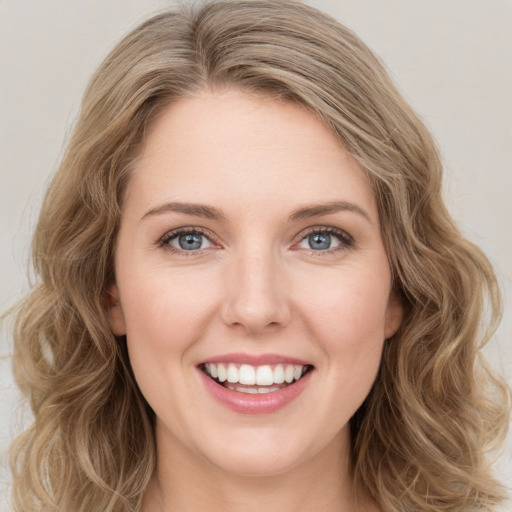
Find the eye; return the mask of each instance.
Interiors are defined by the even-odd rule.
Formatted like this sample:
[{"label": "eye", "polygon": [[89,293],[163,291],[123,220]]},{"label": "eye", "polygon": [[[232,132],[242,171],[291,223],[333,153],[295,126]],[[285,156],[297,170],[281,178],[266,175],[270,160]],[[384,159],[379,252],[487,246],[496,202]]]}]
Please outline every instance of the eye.
[{"label": "eye", "polygon": [[180,229],[168,233],[160,240],[159,245],[168,249],[174,252],[187,252],[191,253],[212,247],[212,243],[208,237],[198,229]]},{"label": "eye", "polygon": [[340,230],[333,228],[316,228],[305,235],[301,240],[298,245],[299,248],[312,250],[316,252],[332,252],[352,247],[354,243],[352,237]]}]

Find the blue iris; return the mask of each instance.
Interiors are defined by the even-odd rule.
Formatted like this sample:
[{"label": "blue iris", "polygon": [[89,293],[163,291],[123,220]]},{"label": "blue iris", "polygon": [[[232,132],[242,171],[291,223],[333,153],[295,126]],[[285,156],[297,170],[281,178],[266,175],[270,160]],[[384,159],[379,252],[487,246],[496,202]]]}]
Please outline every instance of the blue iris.
[{"label": "blue iris", "polygon": [[202,244],[202,240],[203,236],[199,234],[188,233],[180,236],[178,240],[180,248],[184,250],[196,250],[201,248]]},{"label": "blue iris", "polygon": [[320,250],[329,249],[331,245],[331,237],[329,234],[321,233],[314,233],[308,236],[309,248],[316,250]]}]

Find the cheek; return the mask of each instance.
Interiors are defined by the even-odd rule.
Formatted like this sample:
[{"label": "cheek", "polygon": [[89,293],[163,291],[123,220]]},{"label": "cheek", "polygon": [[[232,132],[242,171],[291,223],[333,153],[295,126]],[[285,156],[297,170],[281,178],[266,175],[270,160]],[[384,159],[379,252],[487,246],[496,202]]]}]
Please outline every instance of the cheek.
[{"label": "cheek", "polygon": [[190,349],[205,330],[212,313],[212,291],[207,289],[196,279],[176,273],[171,276],[162,269],[151,276],[143,272],[140,276],[132,275],[123,281],[124,286],[121,290],[121,298],[126,324],[127,344],[131,366],[140,389],[152,407],[158,409],[159,397],[176,397],[165,406],[176,401],[183,379],[181,378],[183,362],[187,362]]},{"label": "cheek", "polygon": [[307,298],[307,305],[304,309],[308,311],[308,317],[315,327],[323,332],[326,338],[333,338],[346,344],[358,346],[362,341],[376,339],[383,342],[386,323],[386,312],[389,294],[389,276],[385,272],[375,275],[369,272],[349,270],[338,273],[335,278],[324,281],[320,279],[313,281],[314,289],[310,285],[308,291],[304,290],[301,294]]},{"label": "cheek", "polygon": [[215,294],[200,281],[204,278],[194,278],[175,271],[171,277],[168,270],[162,269],[156,272],[133,275],[123,281],[124,286],[120,293],[126,324],[127,345],[131,365],[140,390],[152,408],[166,415],[180,417],[180,411],[177,405],[190,391],[182,368],[191,360],[190,351],[205,330],[213,314],[212,301]]},{"label": "cheek", "polygon": [[127,335],[159,350],[171,349],[187,343],[189,339],[199,333],[210,314],[211,306],[215,296],[214,290],[204,285],[203,277],[186,274],[174,273],[170,276],[164,271],[156,273],[159,278],[149,277],[131,281],[123,292],[123,308],[126,320]]},{"label": "cheek", "polygon": [[321,280],[316,280],[314,288],[309,289],[307,304],[303,306],[304,316],[307,320],[308,329],[327,357],[332,376],[343,389],[349,389],[354,391],[353,399],[357,401],[364,397],[371,387],[376,376],[380,363],[383,345],[385,341],[386,311],[389,294],[389,275],[384,269],[381,273],[359,272],[354,268],[346,272],[340,272],[336,278],[321,286]]}]

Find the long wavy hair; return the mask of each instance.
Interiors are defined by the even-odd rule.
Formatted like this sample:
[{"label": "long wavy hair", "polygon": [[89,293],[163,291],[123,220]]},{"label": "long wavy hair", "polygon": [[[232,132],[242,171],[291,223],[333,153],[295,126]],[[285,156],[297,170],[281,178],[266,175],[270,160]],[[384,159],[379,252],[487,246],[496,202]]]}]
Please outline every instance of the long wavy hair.
[{"label": "long wavy hair", "polygon": [[124,338],[116,338],[110,330],[105,290],[114,277],[113,256],[125,189],[148,127],[168,105],[194,93],[218,87],[232,87],[303,105],[325,122],[370,178],[378,205],[384,241],[396,289],[401,295],[406,314],[400,330],[385,343],[380,371],[370,394],[351,420],[351,469],[356,489],[372,496],[386,512],[492,510],[504,491],[493,477],[486,455],[505,435],[509,416],[510,393],[505,383],[491,372],[479,353],[494,331],[501,312],[498,286],[491,265],[479,249],[463,237],[447,211],[441,197],[442,165],[432,136],[396,89],[380,62],[355,34],[321,12],[292,0],[220,0],[164,12],[143,23],[120,42],[100,66],[86,90],[74,132],[46,196],[33,241],[34,288],[16,310],[14,368],[16,382],[28,398],[35,422],[12,443],[13,501],[18,512],[137,512],[155,465],[154,415],[142,396],[131,372]]}]

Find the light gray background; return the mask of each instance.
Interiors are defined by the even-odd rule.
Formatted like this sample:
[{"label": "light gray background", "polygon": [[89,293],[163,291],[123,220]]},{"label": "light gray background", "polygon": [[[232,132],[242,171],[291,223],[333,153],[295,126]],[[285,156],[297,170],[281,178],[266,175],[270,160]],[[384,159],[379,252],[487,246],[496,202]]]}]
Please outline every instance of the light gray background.
[{"label": "light gray background", "polygon": [[[433,131],[443,152],[446,168],[446,198],[451,211],[467,236],[482,247],[496,266],[506,297],[505,316],[495,341],[488,351],[493,366],[512,384],[512,14],[512,0],[310,0],[310,4],[328,12],[357,32],[383,59],[406,97]],[[174,2],[159,0],[0,0],[0,310],[4,310],[27,290],[26,269],[31,234],[45,187],[58,162],[72,125],[86,81],[110,48],[131,28],[150,14]],[[6,450],[9,439],[17,432],[20,415],[16,405],[18,398],[10,373],[8,334],[2,333],[0,350],[0,510],[6,510],[8,478]],[[512,447],[511,442],[495,467],[503,482],[512,487]]]}]

